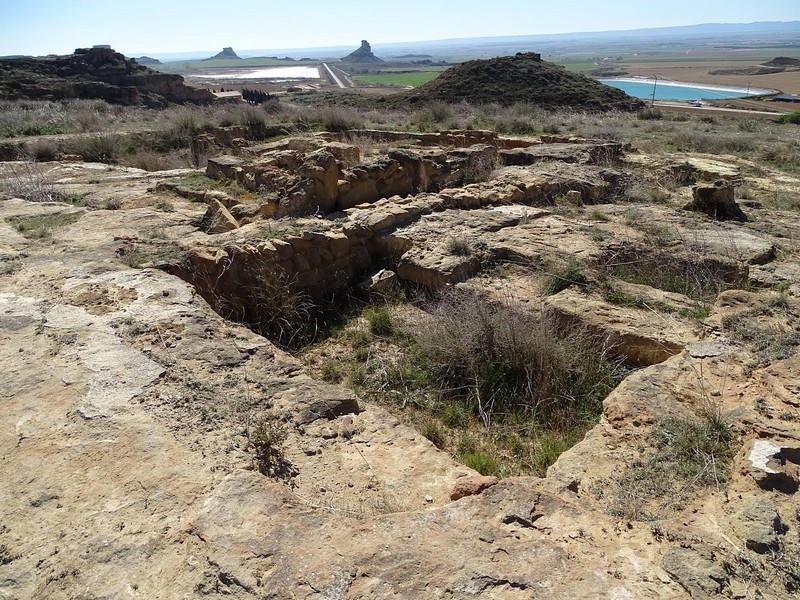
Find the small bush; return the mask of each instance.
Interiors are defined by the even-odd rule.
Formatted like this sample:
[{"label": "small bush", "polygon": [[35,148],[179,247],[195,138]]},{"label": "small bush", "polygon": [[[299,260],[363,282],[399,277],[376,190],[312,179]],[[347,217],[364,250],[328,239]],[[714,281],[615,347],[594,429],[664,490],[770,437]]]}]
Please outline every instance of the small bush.
[{"label": "small bush", "polygon": [[619,492],[613,500],[611,511],[615,515],[638,520],[649,520],[665,517],[670,511],[681,509],[686,502],[708,488],[722,489],[728,482],[730,467],[735,451],[733,445],[733,430],[713,409],[695,418],[668,418],[659,423],[650,438],[655,447],[654,451],[646,460],[635,463],[618,476]]},{"label": "small bush", "polygon": [[8,549],[6,545],[0,543],[0,565],[5,565],[10,563],[20,557],[14,554]]},{"label": "small bush", "polygon": [[363,117],[357,110],[350,108],[338,106],[327,106],[319,111],[319,118],[325,130],[331,132],[341,132],[356,129],[360,129],[364,127],[364,121]]},{"label": "small bush", "polygon": [[60,153],[59,148],[57,143],[51,140],[43,139],[29,141],[24,147],[25,153],[29,158],[29,159],[37,162],[48,161],[52,161],[57,159]]},{"label": "small bush", "polygon": [[158,201],[154,206],[155,209],[164,212],[170,212],[174,211],[174,206],[170,202],[164,201]]},{"label": "small bush", "polygon": [[24,162],[22,167],[12,167],[12,177],[0,182],[0,191],[15,197],[34,202],[60,202],[64,200],[65,196],[63,192],[49,182],[47,178],[32,165]]},{"label": "small bush", "polygon": [[660,120],[664,118],[664,116],[661,110],[656,108],[647,108],[637,113],[637,118],[641,120]]},{"label": "small bush", "polygon": [[266,114],[263,110],[250,106],[246,106],[239,109],[237,117],[238,124],[248,128],[250,135],[256,137],[265,129],[267,123],[266,118]]},{"label": "small bush", "polygon": [[433,309],[435,320],[416,334],[419,357],[413,362],[428,373],[427,381],[438,384],[441,390],[455,402],[460,401],[487,424],[497,418],[502,419],[517,415],[555,427],[559,425],[570,427],[578,423],[590,422],[598,417],[602,400],[621,378],[624,372],[617,363],[610,361],[599,341],[563,326],[551,315],[545,314],[538,318],[518,312],[505,304],[492,304],[477,295],[460,292],[445,296]]},{"label": "small bush", "polygon": [[296,290],[288,278],[269,273],[254,273],[247,279],[250,283],[242,286],[235,296],[216,297],[215,302],[218,312],[230,319],[241,322],[285,349],[297,348],[315,339],[318,332],[317,307],[305,293]]},{"label": "small bush", "polygon": [[120,139],[110,136],[94,136],[75,140],[70,147],[70,153],[80,154],[85,162],[89,162],[112,163],[116,163],[120,153],[121,144]]},{"label": "small bush", "polygon": [[87,194],[83,193],[73,192],[66,195],[63,200],[65,203],[70,204],[74,206],[84,206],[86,203],[86,198]]},{"label": "small bush", "polygon": [[638,255],[619,256],[617,262],[605,266],[607,273],[630,283],[644,285],[669,292],[682,294],[702,304],[713,302],[714,298],[723,290],[742,287],[747,284],[746,277],[743,273],[733,270],[712,260],[697,259],[677,257],[666,250],[660,250],[650,253],[642,253]]},{"label": "small bush", "polygon": [[373,308],[367,310],[364,315],[370,330],[374,335],[383,336],[391,334],[393,330],[393,325],[391,316],[387,308],[383,307]]},{"label": "small bush", "polygon": [[53,229],[71,224],[80,219],[83,214],[82,212],[72,212],[70,213],[64,213],[26,217],[11,217],[7,220],[16,230],[26,237],[31,238],[43,237],[48,232]]},{"label": "small bush", "polygon": [[443,450],[447,439],[447,431],[437,420],[431,420],[424,423],[420,428],[420,433],[438,448]]},{"label": "small bush", "polygon": [[120,161],[125,165],[145,170],[151,172],[170,170],[187,166],[186,161],[182,161],[179,157],[174,154],[167,154],[161,153],[151,150],[139,150],[125,157]]},{"label": "small bush", "polygon": [[563,268],[554,273],[546,280],[543,291],[544,295],[553,295],[574,285],[585,287],[587,286],[587,280],[584,273],[585,267],[580,261],[573,259]]},{"label": "small bush", "polygon": [[559,456],[572,445],[564,440],[562,436],[554,432],[545,432],[537,437],[534,451],[533,462],[540,472],[544,473],[551,465],[555,463]]},{"label": "small bush", "polygon": [[459,256],[469,256],[472,252],[472,246],[467,239],[460,237],[449,237],[446,242],[446,249],[451,254]]},{"label": "small bush", "polygon": [[490,454],[485,452],[477,452],[470,454],[466,454],[461,457],[462,460],[465,465],[475,470],[482,475],[487,476],[491,475],[498,476],[500,475],[500,469],[496,458]]},{"label": "small bush", "polygon": [[441,414],[441,418],[445,425],[451,428],[463,428],[468,424],[469,418],[469,414],[463,405],[456,403],[449,403],[444,409]]},{"label": "small bush", "polygon": [[795,112],[783,115],[778,118],[778,122],[786,124],[795,124],[800,125],[800,111],[795,111]]},{"label": "small bush", "polygon": [[343,375],[341,365],[338,361],[332,359],[324,362],[321,368],[321,376],[324,381],[332,383],[339,383],[343,379]]},{"label": "small bush", "polygon": [[274,419],[262,418],[256,420],[250,427],[248,433],[249,442],[253,449],[255,460],[259,470],[263,475],[276,476],[281,475],[285,468],[282,446],[288,436],[287,424]]}]

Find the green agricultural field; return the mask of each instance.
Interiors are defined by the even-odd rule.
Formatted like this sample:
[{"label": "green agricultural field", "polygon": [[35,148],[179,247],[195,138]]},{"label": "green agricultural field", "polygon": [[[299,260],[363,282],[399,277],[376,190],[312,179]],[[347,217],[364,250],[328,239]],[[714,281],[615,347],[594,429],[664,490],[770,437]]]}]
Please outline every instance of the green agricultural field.
[{"label": "green agricultural field", "polygon": [[442,73],[440,71],[416,71],[418,72],[398,73],[385,73],[369,75],[356,76],[352,78],[357,81],[371,84],[393,86],[406,86],[417,87],[433,79]]}]

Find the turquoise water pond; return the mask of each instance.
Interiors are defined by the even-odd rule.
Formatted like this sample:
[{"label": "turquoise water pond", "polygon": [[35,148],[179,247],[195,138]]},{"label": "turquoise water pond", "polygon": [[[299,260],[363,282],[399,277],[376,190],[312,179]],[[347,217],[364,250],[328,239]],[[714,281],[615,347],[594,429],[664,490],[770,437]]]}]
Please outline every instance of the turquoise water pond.
[{"label": "turquoise water pond", "polygon": [[[659,81],[656,87],[656,100],[685,100],[718,99],[740,97],[747,95],[746,90],[736,89],[725,90],[721,89],[701,87],[695,87]],[[607,79],[601,79],[601,83],[621,89],[631,96],[643,99],[652,99],[653,89],[653,82],[635,82],[623,80]]]}]

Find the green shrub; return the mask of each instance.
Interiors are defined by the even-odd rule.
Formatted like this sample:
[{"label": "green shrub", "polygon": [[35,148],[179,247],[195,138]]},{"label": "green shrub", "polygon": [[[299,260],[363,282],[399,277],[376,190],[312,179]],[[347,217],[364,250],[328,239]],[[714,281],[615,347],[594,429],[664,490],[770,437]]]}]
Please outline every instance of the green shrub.
[{"label": "green shrub", "polygon": [[447,431],[438,421],[434,420],[424,422],[420,429],[420,433],[438,448],[443,450],[447,439]]},{"label": "green shrub", "polygon": [[448,403],[441,413],[441,418],[445,425],[452,428],[464,428],[468,423],[469,419],[469,415],[464,406],[458,403]]},{"label": "green shrub", "polygon": [[111,136],[101,135],[77,139],[70,145],[70,153],[80,154],[85,162],[117,163],[120,154],[121,142],[119,138]]},{"label": "green shrub", "polygon": [[475,470],[482,475],[488,476],[489,475],[500,476],[500,469],[497,461],[495,457],[485,452],[475,452],[477,453],[468,454],[461,456],[462,460],[465,465]]},{"label": "green shrub", "polygon": [[540,472],[544,473],[551,465],[555,463],[559,456],[572,445],[563,439],[563,437],[556,432],[544,432],[536,438],[534,449],[533,461]]},{"label": "green shrub", "polygon": [[666,251],[659,250],[651,253],[632,254],[624,257],[619,255],[618,262],[604,266],[608,273],[630,283],[644,285],[670,292],[682,294],[702,304],[711,303],[722,290],[747,286],[745,274],[712,260],[686,258],[678,257]]},{"label": "green shrub", "polygon": [[779,123],[794,124],[800,124],[800,111],[796,111],[788,114],[781,115],[778,119]]},{"label": "green shrub", "polygon": [[69,213],[63,213],[25,217],[12,217],[8,218],[8,222],[18,231],[24,236],[30,238],[36,238],[41,237],[53,229],[71,224],[78,220],[83,216],[83,212],[73,212]]},{"label": "green shrub", "polygon": [[552,274],[546,281],[542,292],[546,295],[553,295],[574,285],[585,287],[587,286],[587,280],[584,273],[585,267],[581,262],[575,259],[571,259],[569,263],[562,269]]},{"label": "green shrub", "polygon": [[641,120],[660,120],[664,118],[664,116],[661,110],[656,108],[647,108],[637,113],[637,118]]},{"label": "green shrub", "polygon": [[612,502],[611,513],[630,519],[648,520],[666,517],[671,510],[680,509],[689,500],[708,488],[722,489],[728,482],[732,460],[735,453],[733,430],[713,409],[692,418],[667,418],[656,425],[651,436],[654,451],[643,460],[638,461],[618,475],[619,492]]},{"label": "green shrub", "polygon": [[393,330],[393,325],[391,316],[387,308],[382,307],[366,309],[364,315],[370,330],[374,335],[383,336],[391,334]]},{"label": "green shrub", "polygon": [[342,380],[343,376],[340,363],[335,360],[331,359],[323,362],[321,369],[321,376],[323,380],[332,383],[338,383]]},{"label": "green shrub", "polygon": [[317,336],[320,324],[318,319],[319,309],[304,292],[296,290],[288,278],[270,273],[260,273],[252,272],[247,279],[247,283],[241,286],[235,295],[220,296],[213,300],[219,313],[232,320],[241,322],[285,349],[297,348],[312,341]]}]

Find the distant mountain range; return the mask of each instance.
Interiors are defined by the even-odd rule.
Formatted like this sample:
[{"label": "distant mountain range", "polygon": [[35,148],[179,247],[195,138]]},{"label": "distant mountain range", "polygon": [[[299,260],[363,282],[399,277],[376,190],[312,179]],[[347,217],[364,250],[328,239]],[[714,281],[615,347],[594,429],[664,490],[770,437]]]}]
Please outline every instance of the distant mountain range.
[{"label": "distant mountain range", "polygon": [[[496,50],[501,49],[505,52],[515,48],[538,51],[558,48],[560,44],[580,42],[587,44],[602,42],[612,42],[616,45],[624,41],[646,40],[650,41],[660,38],[679,38],[687,42],[697,38],[723,38],[726,45],[735,45],[752,37],[769,36],[773,42],[775,37],[785,37],[784,45],[800,45],[800,21],[782,22],[728,23],[709,23],[685,26],[591,32],[577,32],[569,33],[446,39],[415,42],[377,43],[372,45],[373,52],[379,57],[391,58],[409,54],[426,54],[435,55],[459,53],[467,57],[497,56]],[[279,55],[299,58],[311,56],[322,59],[332,59],[348,53],[356,47],[356,43],[350,46],[333,46],[309,48],[280,48],[240,50],[238,54],[241,58]],[[208,58],[211,50],[177,53],[146,53],[164,62],[173,62]]]}]

